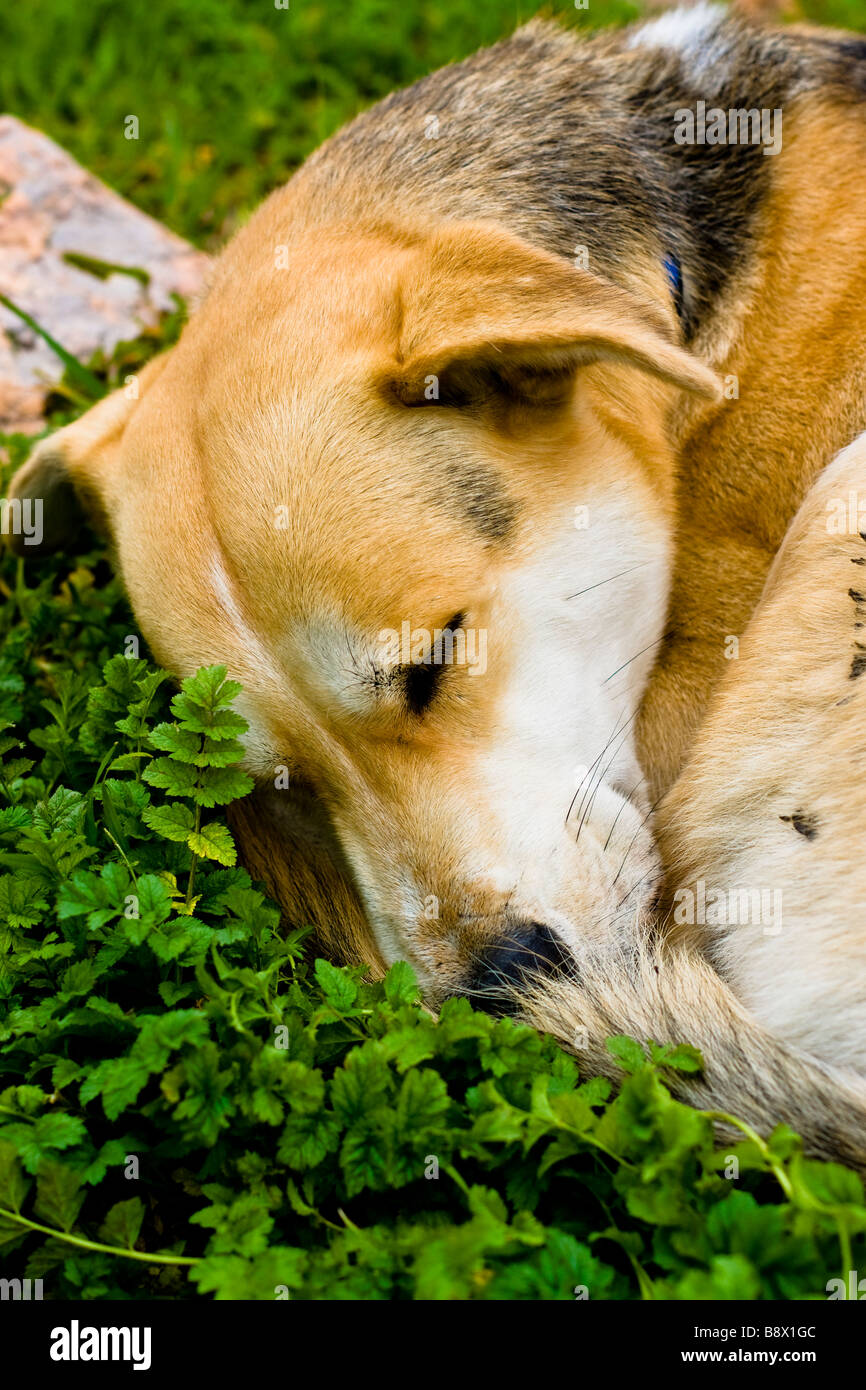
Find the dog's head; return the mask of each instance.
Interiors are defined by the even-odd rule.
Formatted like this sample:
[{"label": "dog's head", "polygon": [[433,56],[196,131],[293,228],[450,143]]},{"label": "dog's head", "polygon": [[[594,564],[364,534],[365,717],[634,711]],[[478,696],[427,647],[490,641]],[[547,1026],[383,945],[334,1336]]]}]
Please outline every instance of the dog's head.
[{"label": "dog's head", "polygon": [[[654,895],[656,869],[633,734],[636,709],[665,621],[673,481],[664,422],[678,389],[714,394],[714,376],[676,344],[670,319],[631,294],[483,224],[450,224],[430,231],[375,227],[286,228],[268,204],[223,256],[207,298],[175,348],[143,371],[139,380],[42,444],[14,480],[13,494],[44,499],[47,545],[61,545],[80,505],[108,533],[140,627],[158,661],[180,676],[217,661],[243,682],[247,767],[258,778],[274,876],[285,885],[304,876],[292,859],[298,805],[319,807],[366,926],[350,928],[325,900],[317,924],[333,948],[379,964],[406,957],[433,1003],[456,991],[495,996],[529,965],[547,966],[635,920]],[[285,824],[286,862],[278,864],[280,825]]]}]

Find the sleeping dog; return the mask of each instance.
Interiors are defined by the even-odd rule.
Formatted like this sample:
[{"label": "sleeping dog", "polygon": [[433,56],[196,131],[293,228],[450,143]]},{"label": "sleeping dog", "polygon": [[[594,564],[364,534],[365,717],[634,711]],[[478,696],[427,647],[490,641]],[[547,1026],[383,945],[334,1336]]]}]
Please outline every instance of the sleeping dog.
[{"label": "sleeping dog", "polygon": [[312,921],[326,950],[379,972],[399,957],[412,962],[431,1007],[457,992],[550,1028],[592,1068],[613,1067],[602,1041],[613,1032],[700,1045],[706,1069],[683,1094],[767,1129],[782,1118],[801,1130],[811,1150],[866,1168],[866,870],[866,538],[866,203],[866,42],[840,34],[757,28],[703,7],[586,40],[542,22],[385,100],[340,131],[262,206],[226,249],[180,342],[125,389],[40,445],[12,484],[14,496],[44,499],[46,546],[64,545],[83,512],[109,536],[141,630],[157,660],[180,676],[221,661],[243,682],[247,766],[258,788],[234,813],[246,861],[295,921]]}]

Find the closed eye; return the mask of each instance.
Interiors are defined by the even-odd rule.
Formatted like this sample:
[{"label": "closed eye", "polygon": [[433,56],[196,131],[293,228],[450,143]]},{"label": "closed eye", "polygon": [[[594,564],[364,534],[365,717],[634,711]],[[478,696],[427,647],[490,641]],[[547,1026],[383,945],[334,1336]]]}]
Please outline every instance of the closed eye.
[{"label": "closed eye", "polygon": [[445,634],[453,634],[461,627],[465,616],[462,612],[455,615],[445,626],[434,642],[428,660],[400,667],[404,698],[411,713],[416,717],[421,717],[429,708],[435,697],[444,672],[444,666],[452,661],[452,648]]}]

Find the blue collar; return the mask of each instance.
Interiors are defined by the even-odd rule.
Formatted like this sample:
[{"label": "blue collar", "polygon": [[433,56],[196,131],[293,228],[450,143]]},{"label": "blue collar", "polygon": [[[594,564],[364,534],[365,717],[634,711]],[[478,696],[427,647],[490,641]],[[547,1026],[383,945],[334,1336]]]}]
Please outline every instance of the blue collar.
[{"label": "blue collar", "polygon": [[681,266],[678,258],[672,254],[664,257],[662,263],[669,285],[678,317],[682,318],[683,300],[683,287]]}]

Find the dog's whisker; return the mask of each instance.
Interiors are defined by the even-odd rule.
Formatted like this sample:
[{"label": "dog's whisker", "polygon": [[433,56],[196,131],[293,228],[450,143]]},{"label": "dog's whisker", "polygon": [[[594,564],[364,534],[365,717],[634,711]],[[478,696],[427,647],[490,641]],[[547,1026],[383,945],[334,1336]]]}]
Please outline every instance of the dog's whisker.
[{"label": "dog's whisker", "polygon": [[591,765],[587,768],[581,781],[574,793],[566,813],[564,824],[567,824],[573,808],[581,790],[600,760],[603,758],[607,746],[606,744]]},{"label": "dog's whisker", "polygon": [[664,633],[643,647],[630,658],[613,671],[609,676],[605,678],[602,684],[606,684],[622,671],[624,670],[642,655],[653,647],[658,645],[664,641],[665,635]]},{"label": "dog's whisker", "polygon": [[661,799],[661,795],[650,807],[646,814],[641,821],[625,852],[624,856],[611,887],[615,886],[621,874],[627,860],[640,834],[655,811]]},{"label": "dog's whisker", "polygon": [[[621,731],[620,741],[613,756],[608,763],[602,770],[590,795],[588,801],[584,800],[584,807],[578,827],[575,839],[575,844],[579,843],[580,835],[584,824],[591,810],[592,805],[607,773],[613,765],[617,757],[631,725],[636,716],[636,711],[626,722]],[[608,741],[602,755],[607,752],[617,733],[616,729]]]},{"label": "dog's whisker", "polygon": [[638,782],[634,786],[623,801],[613,821],[611,826],[602,851],[606,852],[608,848],[615,829],[620,817],[627,806],[632,804],[632,798],[642,783],[643,778],[639,778]]},{"label": "dog's whisker", "polygon": [[645,561],[626,570],[622,571],[603,580],[597,582],[573,594],[566,596],[566,602],[579,597],[586,593],[596,589],[634,572],[650,563],[649,561]]},{"label": "dog's whisker", "polygon": [[610,735],[599,753],[591,765],[587,768],[581,781],[574,793],[568,808],[565,819],[565,824],[567,824],[577,798],[588,779],[592,778],[593,773],[598,764],[603,758],[612,740],[616,735],[619,729],[619,722],[620,716],[618,715],[614,729]]}]

